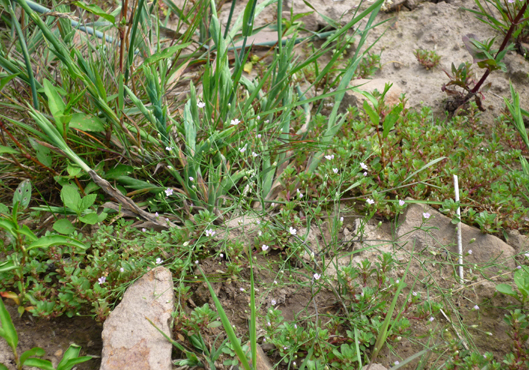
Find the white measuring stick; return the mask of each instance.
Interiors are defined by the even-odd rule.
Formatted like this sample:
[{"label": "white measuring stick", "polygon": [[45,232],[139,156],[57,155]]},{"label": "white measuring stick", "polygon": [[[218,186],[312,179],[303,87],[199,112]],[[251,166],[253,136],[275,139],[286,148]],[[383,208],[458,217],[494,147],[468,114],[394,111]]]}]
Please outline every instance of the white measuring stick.
[{"label": "white measuring stick", "polygon": [[[463,262],[463,252],[462,243],[461,224],[461,220],[460,207],[458,207],[456,213],[459,220],[457,227],[457,238],[458,246],[459,262],[458,260],[459,266],[459,274],[462,285],[464,281]],[[454,174],[454,184],[455,198],[456,202],[459,202],[459,193],[458,176]]]}]

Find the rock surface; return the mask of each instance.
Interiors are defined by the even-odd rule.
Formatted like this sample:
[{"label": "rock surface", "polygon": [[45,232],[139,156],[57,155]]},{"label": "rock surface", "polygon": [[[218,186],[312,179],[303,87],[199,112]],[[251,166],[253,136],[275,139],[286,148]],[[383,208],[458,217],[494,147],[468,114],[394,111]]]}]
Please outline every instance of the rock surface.
[{"label": "rock surface", "polygon": [[120,304],[116,307],[105,322],[102,335],[103,339],[103,348],[101,370],[168,370],[172,368],[171,358],[172,344],[168,341],[148,322],[147,317],[161,330],[171,337],[169,322],[174,305],[172,278],[170,271],[163,267],[157,267],[146,274],[127,289]]},{"label": "rock surface", "polygon": [[[456,258],[457,252],[457,233],[456,225],[452,224],[451,219],[443,215],[431,207],[415,204],[411,204],[399,218],[399,226],[397,233],[399,244],[408,250],[413,250],[418,253],[452,254],[452,258]],[[507,268],[514,268],[514,262],[513,257],[515,253],[514,248],[504,242],[495,236],[482,233],[479,229],[462,224],[462,239],[464,262],[474,264],[484,264],[492,261],[504,263]],[[430,215],[427,219],[422,216],[426,213]],[[499,270],[490,268],[493,274]],[[422,227],[421,231],[416,229]]]}]

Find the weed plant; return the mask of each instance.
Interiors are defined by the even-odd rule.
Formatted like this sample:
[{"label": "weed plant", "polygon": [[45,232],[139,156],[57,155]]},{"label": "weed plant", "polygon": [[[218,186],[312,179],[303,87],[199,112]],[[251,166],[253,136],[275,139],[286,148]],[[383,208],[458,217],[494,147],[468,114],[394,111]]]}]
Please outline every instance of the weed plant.
[{"label": "weed plant", "polygon": [[[249,59],[258,76],[251,81],[244,72],[251,53],[245,46],[255,31],[253,22],[270,2],[249,1],[242,15],[221,28],[216,1],[199,0],[180,10],[171,2],[148,4],[141,0],[132,8],[105,12],[96,6],[79,3],[81,25],[93,17],[108,37],[83,37],[66,16],[37,16],[25,0],[3,3],[5,29],[0,50],[1,127],[6,136],[0,137],[3,181],[5,191],[0,208],[0,226],[7,232],[0,250],[0,289],[3,297],[14,299],[21,309],[44,318],[89,314],[103,322],[127,286],[149,269],[161,264],[172,270],[178,300],[174,316],[178,340],[171,340],[182,355],[178,365],[215,368],[217,360],[248,369],[255,366],[257,341],[275,350],[277,362],[286,367],[354,369],[378,358],[384,347],[397,368],[418,359],[426,365],[435,352],[434,368],[501,368],[490,353],[480,354],[463,323],[455,331],[465,337],[434,335],[454,329],[440,322],[440,313],[452,306],[439,282],[432,285],[444,299],[431,299],[430,285],[425,292],[415,290],[416,278],[407,276],[413,255],[403,264],[394,251],[381,253],[378,259],[337,267],[336,259],[356,255],[337,241],[343,225],[339,202],[350,201],[350,207],[364,218],[355,234],[361,240],[368,219],[397,217],[411,200],[423,200],[453,217],[458,206],[462,207],[462,221],[479,226],[482,231],[499,235],[506,229],[528,230],[527,189],[529,185],[529,167],[524,161],[520,172],[518,161],[529,147],[517,96],[491,130],[481,128],[478,100],[463,113],[445,121],[434,119],[430,110],[408,111],[404,95],[395,107],[385,104],[386,90],[367,95],[362,107],[342,107],[342,101],[352,79],[371,76],[380,66],[380,55],[369,53],[365,43],[383,0],[358,9],[347,24],[326,36],[317,49],[311,39],[299,40],[300,19],[283,19],[282,2],[277,3],[277,43],[263,59]],[[290,285],[311,291],[311,296],[327,290],[333,293],[339,309],[300,313],[293,322],[285,320],[273,291]],[[248,294],[250,330],[233,328],[211,284],[222,282],[244,285],[240,294]],[[510,369],[522,369],[528,356],[519,345],[527,339],[524,303],[508,315],[514,350],[503,363]],[[428,329],[421,350],[407,359],[397,358],[396,345],[404,340],[414,341],[409,324],[416,321]],[[246,234],[243,241],[229,238],[228,221],[240,216],[255,219],[255,235]],[[488,73],[500,65],[506,46],[493,51],[491,42],[466,42],[488,56]],[[205,304],[188,311],[186,306],[198,283],[207,283],[215,307]],[[257,253],[277,275],[270,286],[254,286]],[[453,69],[452,84],[473,93],[469,63]],[[166,24],[157,17],[160,11],[179,18],[171,43],[160,42]],[[304,241],[312,228],[330,231],[317,250]],[[506,39],[522,40],[526,33],[510,17]],[[461,203],[452,202],[452,175],[460,177]],[[40,214],[54,222],[30,228],[26,223]],[[14,4],[24,9],[26,23],[19,25]],[[204,262],[212,261],[220,267],[204,274]],[[436,64],[435,55],[421,55],[424,63]],[[295,57],[300,40],[306,58]],[[510,11],[523,15],[526,3]],[[311,87],[323,94],[308,98]],[[318,59],[324,55],[331,59],[324,66]]]}]

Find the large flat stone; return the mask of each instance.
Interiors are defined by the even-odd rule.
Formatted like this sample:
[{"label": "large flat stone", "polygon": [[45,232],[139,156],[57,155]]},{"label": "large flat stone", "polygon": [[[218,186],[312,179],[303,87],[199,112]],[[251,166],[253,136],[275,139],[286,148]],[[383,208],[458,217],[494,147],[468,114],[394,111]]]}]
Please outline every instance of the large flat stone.
[{"label": "large flat stone", "polygon": [[[415,253],[433,252],[442,254],[446,252],[457,255],[457,226],[451,223],[451,219],[443,215],[434,209],[425,205],[411,204],[399,218],[399,226],[397,231],[398,243],[408,250],[414,249]],[[464,258],[464,263],[484,265],[495,260],[494,264],[503,264],[503,268],[514,268],[514,258],[515,252],[513,248],[495,236],[483,233],[477,228],[462,224],[462,242]],[[429,213],[430,217],[423,222],[423,213]],[[498,269],[491,268],[491,273],[498,272]]]},{"label": "large flat stone", "polygon": [[169,324],[174,304],[172,277],[171,272],[163,267],[157,267],[146,274],[127,289],[120,304],[116,307],[105,322],[102,335],[103,345],[101,370],[172,370],[171,358],[172,345],[148,322],[147,317],[160,329],[170,337],[171,333]]}]

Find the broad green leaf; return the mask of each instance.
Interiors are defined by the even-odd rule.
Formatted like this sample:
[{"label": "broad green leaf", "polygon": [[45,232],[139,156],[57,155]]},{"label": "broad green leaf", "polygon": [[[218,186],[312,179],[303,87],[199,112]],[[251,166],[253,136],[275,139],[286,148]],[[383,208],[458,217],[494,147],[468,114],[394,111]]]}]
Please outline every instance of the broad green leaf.
[{"label": "broad green leaf", "polygon": [[80,216],[79,219],[81,221],[87,224],[93,225],[97,223],[98,221],[98,214],[94,212],[95,213],[90,213],[84,216]]},{"label": "broad green leaf", "polygon": [[0,263],[0,272],[7,272],[18,268],[18,266],[13,262],[15,261],[9,260],[11,261],[7,261]]},{"label": "broad green leaf", "polygon": [[1,325],[0,330],[0,336],[4,338],[13,351],[16,351],[18,344],[18,336],[8,311],[6,309],[2,299],[0,297],[0,321]]},{"label": "broad green leaf", "polygon": [[173,56],[178,50],[183,49],[189,46],[192,43],[188,43],[180,44],[169,47],[160,51],[160,52],[156,53],[149,57],[150,58],[145,59],[144,64],[148,65],[159,61],[163,59],[169,58]]},{"label": "broad green leaf", "polygon": [[0,219],[0,228],[2,228],[7,231],[16,238],[18,236],[17,233],[17,228],[14,222],[10,220],[4,219]]},{"label": "broad green leaf", "polygon": [[105,12],[98,6],[94,4],[85,4],[81,2],[77,1],[73,3],[73,4],[95,15],[99,16],[104,19],[114,24],[116,20],[114,16]]},{"label": "broad green leaf", "polygon": [[70,128],[79,129],[77,130],[92,132],[101,132],[105,130],[105,126],[102,120],[98,117],[94,115],[89,115],[82,113],[76,113],[72,115],[70,123]]},{"label": "broad green leaf", "polygon": [[19,203],[19,209],[21,210],[26,209],[30,202],[31,198],[31,193],[32,189],[30,180],[26,179],[26,180],[22,181],[19,185],[15,191],[13,198],[13,205],[15,205],[15,203]]},{"label": "broad green leaf", "polygon": [[27,225],[23,225],[22,227],[18,229],[18,233],[23,235],[27,236],[29,241],[34,241],[38,239],[38,238],[33,232]]},{"label": "broad green leaf", "polygon": [[0,91],[2,91],[5,86],[13,79],[17,77],[21,73],[13,73],[15,74],[10,74],[6,76],[5,75],[1,76],[0,77]]},{"label": "broad green leaf", "polygon": [[97,197],[97,194],[90,194],[86,196],[85,196],[81,201],[79,209],[80,212],[83,212],[91,207],[94,203]]},{"label": "broad green leaf", "polygon": [[43,145],[39,144],[35,139],[30,138],[30,142],[31,146],[35,149],[37,153],[36,156],[39,161],[48,167],[52,167],[52,163],[51,150]]},{"label": "broad green leaf", "polygon": [[26,366],[31,366],[36,367],[43,370],[55,370],[51,362],[47,360],[40,359],[34,358],[28,358],[25,363]]},{"label": "broad green leaf", "polygon": [[75,231],[75,227],[74,226],[67,218],[62,218],[64,219],[60,219],[53,224],[53,229],[59,233],[62,234],[68,235],[74,232]]},{"label": "broad green leaf", "polygon": [[97,220],[98,224],[99,222],[103,222],[106,218],[108,215],[109,214],[105,212],[101,212],[98,216]]},{"label": "broad green leaf", "polygon": [[529,295],[529,268],[523,265],[522,269],[517,270],[514,275],[514,280],[518,288],[524,297],[526,299]]},{"label": "broad green leaf", "polygon": [[20,357],[20,363],[23,364],[25,363],[28,358],[33,357],[40,357],[45,355],[46,354],[45,350],[39,347],[34,347],[29,350],[25,351]]},{"label": "broad green leaf", "polygon": [[79,207],[81,202],[81,198],[77,187],[72,185],[66,185],[62,188],[61,193],[61,199],[66,207],[67,207],[77,212],[79,211]]},{"label": "broad green leaf", "polygon": [[2,203],[0,203],[0,217],[6,217],[10,215],[10,212],[8,206],[7,206]]},{"label": "broad green leaf", "polygon": [[0,154],[5,154],[3,153],[12,154],[18,154],[19,152],[19,151],[13,148],[6,146],[0,145]]},{"label": "broad green leaf", "polygon": [[105,173],[104,178],[107,180],[114,180],[118,178],[119,177],[128,175],[132,173],[133,171],[133,167],[131,166],[121,164],[109,170]]},{"label": "broad green leaf", "polygon": [[402,104],[398,104],[400,105],[395,106],[392,110],[386,117],[383,123],[383,137],[386,138],[398,119],[401,112],[403,108]]},{"label": "broad green leaf", "polygon": [[78,357],[80,353],[81,347],[75,344],[71,344],[64,354],[63,357],[57,367],[57,370],[69,370],[76,364],[90,360],[91,358],[90,356]]},{"label": "broad green leaf", "polygon": [[377,127],[380,121],[380,118],[377,112],[375,112],[371,106],[369,104],[367,100],[365,100],[363,104],[363,107],[366,112],[369,116],[371,120],[372,123]]},{"label": "broad green leaf", "polygon": [[518,297],[518,294],[514,291],[510,285],[506,284],[500,284],[496,286],[496,290],[497,290],[502,293],[516,298]]},{"label": "broad green leaf", "polygon": [[70,162],[67,167],[67,171],[70,177],[74,177],[78,176],[82,169],[80,167],[75,164]]},{"label": "broad green leaf", "polygon": [[52,236],[47,236],[41,237],[36,241],[32,242],[27,248],[28,251],[35,248],[42,248],[44,249],[54,245],[68,245],[80,248],[84,250],[88,247],[83,243],[77,240],[62,236],[54,235]]}]

